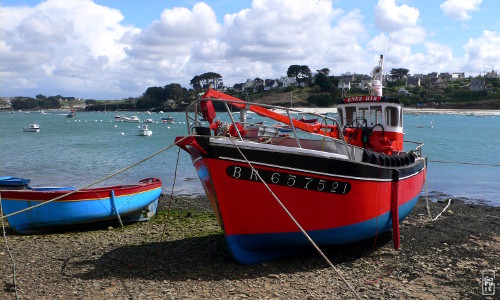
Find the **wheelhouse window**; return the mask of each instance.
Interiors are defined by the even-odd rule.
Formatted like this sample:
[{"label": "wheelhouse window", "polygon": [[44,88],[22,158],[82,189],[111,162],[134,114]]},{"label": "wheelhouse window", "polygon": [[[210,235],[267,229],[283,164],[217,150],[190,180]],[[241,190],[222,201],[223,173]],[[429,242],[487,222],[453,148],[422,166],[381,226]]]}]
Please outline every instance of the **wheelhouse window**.
[{"label": "wheelhouse window", "polygon": [[385,122],[387,126],[392,126],[394,127],[399,126],[399,112],[398,108],[389,106],[385,108]]},{"label": "wheelhouse window", "polygon": [[358,118],[361,118],[358,121],[361,123],[365,122],[361,120],[366,120],[366,122],[368,122],[369,116],[369,107],[359,107],[358,110]]},{"label": "wheelhouse window", "polygon": [[353,123],[356,118],[356,107],[346,107],[346,125],[349,125]]},{"label": "wheelhouse window", "polygon": [[382,107],[380,106],[371,106],[370,109],[370,118],[369,122],[370,126],[374,126],[376,124],[382,124]]}]

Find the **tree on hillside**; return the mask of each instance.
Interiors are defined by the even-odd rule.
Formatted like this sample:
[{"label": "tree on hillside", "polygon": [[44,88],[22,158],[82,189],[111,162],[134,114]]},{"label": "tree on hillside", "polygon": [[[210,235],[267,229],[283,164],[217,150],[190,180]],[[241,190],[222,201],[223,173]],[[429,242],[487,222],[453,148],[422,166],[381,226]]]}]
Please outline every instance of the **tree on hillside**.
[{"label": "tree on hillside", "polygon": [[328,107],[332,105],[333,105],[334,101],[330,94],[326,93],[322,93],[324,94],[316,94],[310,95],[307,99],[308,102],[319,107]]},{"label": "tree on hillside", "polygon": [[148,98],[152,100],[157,103],[157,105],[164,101],[168,100],[167,99],[164,88],[160,87],[149,87],[143,95],[143,97]]},{"label": "tree on hillside", "polygon": [[391,78],[399,80],[402,79],[406,78],[409,72],[409,70],[404,68],[394,68],[390,70]]},{"label": "tree on hillside", "polygon": [[325,75],[328,76],[330,72],[329,68],[323,68],[320,70],[316,70],[316,71],[319,75],[320,73]]},{"label": "tree on hillside", "polygon": [[196,92],[198,92],[202,91],[202,87],[201,83],[202,81],[199,75],[196,75],[191,79],[190,84]]},{"label": "tree on hillside", "polygon": [[319,72],[316,76],[314,84],[317,85],[321,88],[321,92],[329,92],[331,91],[333,86],[327,75],[321,72]]},{"label": "tree on hillside", "polygon": [[180,102],[183,98],[184,92],[186,89],[181,86],[182,85],[175,83],[171,83],[173,84],[166,85],[164,88],[165,94],[167,99],[171,99],[175,101],[176,102]]},{"label": "tree on hillside", "polygon": [[220,89],[223,85],[223,80],[221,75],[217,73],[212,72],[208,72],[203,74],[194,76],[191,80],[190,84],[196,92],[200,92],[206,89],[211,86],[215,89]]},{"label": "tree on hillside", "polygon": [[311,78],[311,71],[308,66],[304,65],[300,66],[301,65],[292,65],[288,68],[287,72],[287,76],[290,77],[294,77],[297,81],[298,82],[309,82]]}]

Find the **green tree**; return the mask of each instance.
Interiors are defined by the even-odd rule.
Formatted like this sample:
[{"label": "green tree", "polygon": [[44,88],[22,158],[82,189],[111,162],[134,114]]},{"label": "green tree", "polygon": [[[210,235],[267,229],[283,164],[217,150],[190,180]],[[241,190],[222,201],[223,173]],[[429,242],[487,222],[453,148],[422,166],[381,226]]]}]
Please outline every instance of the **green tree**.
[{"label": "green tree", "polygon": [[288,68],[287,72],[287,76],[290,77],[294,77],[297,81],[298,82],[310,82],[311,76],[312,78],[311,71],[308,66],[304,65],[300,66],[301,65],[292,65]]},{"label": "green tree", "polygon": [[196,92],[201,92],[202,90],[202,80],[198,74],[191,79],[190,84]]},{"label": "green tree", "polygon": [[180,102],[183,98],[185,89],[183,89],[181,85],[177,83],[172,83],[168,85],[167,85],[164,87],[165,95],[167,99],[171,99],[175,101],[176,102]]},{"label": "green tree", "polygon": [[190,84],[196,92],[200,92],[206,89],[211,86],[215,89],[219,89],[222,88],[223,84],[223,80],[221,75],[217,73],[213,72],[208,72],[203,74],[195,76],[191,79]]},{"label": "green tree", "polygon": [[404,68],[394,68],[390,70],[391,78],[397,79],[400,80],[406,78],[408,74],[409,70]]},{"label": "green tree", "polygon": [[326,68],[322,68],[321,70],[316,70],[319,75],[321,73],[327,76],[330,74],[330,69]]},{"label": "green tree", "polygon": [[333,105],[334,101],[330,94],[326,93],[322,93],[324,94],[316,94],[310,95],[307,99],[308,102],[319,107],[328,107],[332,105]]},{"label": "green tree", "polygon": [[321,88],[321,92],[329,92],[332,90],[333,86],[326,74],[322,73],[318,73],[316,76],[315,80],[315,84],[319,86]]}]

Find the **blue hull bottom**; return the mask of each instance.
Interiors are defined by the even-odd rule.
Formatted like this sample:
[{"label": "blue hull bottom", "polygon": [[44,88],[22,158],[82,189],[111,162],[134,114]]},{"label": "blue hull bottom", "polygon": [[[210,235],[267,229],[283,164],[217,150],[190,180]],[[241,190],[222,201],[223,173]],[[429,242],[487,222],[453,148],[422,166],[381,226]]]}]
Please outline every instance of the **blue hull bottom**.
[{"label": "blue hull bottom", "polygon": [[[238,261],[244,264],[255,264],[276,259],[282,257],[289,256],[312,248],[312,246],[303,234],[300,232],[275,233],[269,234],[234,235],[226,236],[226,241],[233,257]],[[317,245],[336,245],[349,243],[367,239],[383,233],[392,228],[392,224],[391,213],[389,212],[379,216],[379,217],[355,224],[331,229],[311,231],[307,232]],[[418,196],[399,207],[399,221],[403,220],[411,211],[414,207],[418,199]]]},{"label": "blue hull bottom", "polygon": [[[67,226],[73,225],[105,222],[115,220],[118,222],[117,210],[124,223],[140,221],[149,219],[156,212],[157,202],[161,193],[161,189],[157,189],[137,194],[112,198],[104,198],[97,200],[52,202],[47,204],[7,218],[10,226],[17,232],[22,234],[26,234],[49,230],[61,229]],[[40,201],[31,201],[2,199],[1,204],[5,215],[36,205]]]}]

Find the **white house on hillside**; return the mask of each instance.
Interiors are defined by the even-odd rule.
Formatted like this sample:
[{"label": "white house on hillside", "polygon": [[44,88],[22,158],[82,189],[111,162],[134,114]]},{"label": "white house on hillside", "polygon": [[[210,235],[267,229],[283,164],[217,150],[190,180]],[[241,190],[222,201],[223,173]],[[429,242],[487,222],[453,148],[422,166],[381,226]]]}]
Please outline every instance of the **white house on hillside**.
[{"label": "white house on hillside", "polygon": [[283,87],[294,86],[297,84],[296,79],[292,77],[281,77],[280,80],[281,84],[282,82]]}]

